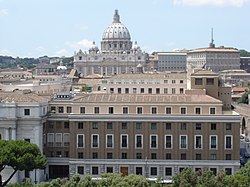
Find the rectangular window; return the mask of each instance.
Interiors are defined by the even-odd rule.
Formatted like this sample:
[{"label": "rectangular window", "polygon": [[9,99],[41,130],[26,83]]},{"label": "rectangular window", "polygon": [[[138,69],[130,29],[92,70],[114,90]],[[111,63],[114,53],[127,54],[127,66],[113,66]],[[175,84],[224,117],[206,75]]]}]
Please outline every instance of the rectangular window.
[{"label": "rectangular window", "polygon": [[217,135],[211,135],[210,138],[210,149],[217,149]]},{"label": "rectangular window", "polygon": [[172,176],[172,168],[170,167],[166,167],[165,170],[165,176]]},{"label": "rectangular window", "polygon": [[122,90],[121,92],[121,88],[118,88],[117,90],[118,94],[121,94]]},{"label": "rectangular window", "polygon": [[56,133],[55,136],[55,146],[57,147],[61,147],[62,145],[62,133]]},{"label": "rectangular window", "polygon": [[211,154],[210,156],[210,160],[216,160],[217,159],[217,155],[215,154]]},{"label": "rectangular window", "polygon": [[172,84],[175,84],[176,82],[176,80],[172,80]]},{"label": "rectangular window", "polygon": [[166,153],[166,160],[171,160],[171,153]]},{"label": "rectangular window", "polygon": [[78,152],[78,157],[79,159],[83,159],[83,152]]},{"label": "rectangular window", "polygon": [[58,112],[60,113],[64,113],[64,107],[60,106],[58,108]]},{"label": "rectangular window", "polygon": [[125,88],[125,94],[129,94],[129,88]]},{"label": "rectangular window", "polygon": [[152,115],[153,114],[157,114],[157,107],[152,107],[151,110]]},{"label": "rectangular window", "polygon": [[168,94],[168,88],[164,88],[164,94]]},{"label": "rectangular window", "polygon": [[232,158],[231,154],[226,154],[226,158],[224,159],[228,160],[231,160]]},{"label": "rectangular window", "polygon": [[152,94],[152,88],[148,88],[148,94]]},{"label": "rectangular window", "polygon": [[196,154],[196,160],[201,160],[202,159],[202,155],[200,154]]},{"label": "rectangular window", "polygon": [[144,92],[144,88],[141,88],[140,91],[141,94],[144,94],[145,90]]},{"label": "rectangular window", "polygon": [[143,108],[141,107],[137,107],[137,114],[142,114],[143,112]]},{"label": "rectangular window", "polygon": [[216,177],[217,174],[217,168],[210,168],[210,172],[211,170]]},{"label": "rectangular window", "polygon": [[69,127],[69,122],[64,122],[64,128],[68,129]]},{"label": "rectangular window", "polygon": [[30,109],[24,109],[24,115],[27,115],[25,116],[30,115]]},{"label": "rectangular window", "polygon": [[92,155],[92,159],[98,159],[98,153],[97,152],[93,152]]},{"label": "rectangular window", "polygon": [[98,148],[99,146],[99,135],[97,134],[92,134],[92,145],[91,143],[92,147],[93,148]]},{"label": "rectangular window", "polygon": [[142,167],[136,167],[136,175],[142,175],[143,174],[142,171]]},{"label": "rectangular window", "polygon": [[92,175],[98,175],[99,173],[99,168],[95,166],[93,166],[92,169]]},{"label": "rectangular window", "polygon": [[171,130],[171,123],[166,123],[166,130]]},{"label": "rectangular window", "polygon": [[142,153],[136,153],[136,159],[142,159]]},{"label": "rectangular window", "polygon": [[68,107],[66,108],[67,112],[67,113],[71,113],[72,111],[72,107]]},{"label": "rectangular window", "polygon": [[151,130],[156,130],[157,128],[157,124],[155,123],[151,123]]},{"label": "rectangular window", "polygon": [[143,148],[143,135],[137,135],[139,134],[135,135],[135,147],[138,148]]},{"label": "rectangular window", "polygon": [[212,114],[212,115],[216,113],[216,109],[213,107],[211,108],[210,109],[210,114]]},{"label": "rectangular window", "polygon": [[80,107],[80,112],[81,114],[85,114],[85,107]]},{"label": "rectangular window", "polygon": [[84,134],[77,134],[77,148],[83,148],[84,146]]},{"label": "rectangular window", "polygon": [[214,78],[206,78],[206,84],[209,85],[214,85]]},{"label": "rectangular window", "polygon": [[195,85],[202,85],[202,78],[195,78]]},{"label": "rectangular window", "polygon": [[122,153],[122,159],[127,159],[127,153]]},{"label": "rectangular window", "polygon": [[157,159],[157,154],[155,153],[151,153],[151,159]]},{"label": "rectangular window", "polygon": [[226,130],[232,130],[232,124],[230,123],[226,123]]},{"label": "rectangular window", "polygon": [[114,107],[110,107],[108,108],[109,114],[113,114],[114,112]]},{"label": "rectangular window", "polygon": [[152,149],[157,148],[158,144],[157,146],[158,139],[157,135],[150,135],[150,143],[151,141],[150,146],[151,149],[154,148]]},{"label": "rectangular window", "polygon": [[135,95],[137,91],[137,89],[136,88],[132,88],[134,89],[132,90]]},{"label": "rectangular window", "polygon": [[84,175],[84,167],[82,166],[78,166],[77,169],[77,173],[81,175]]},{"label": "rectangular window", "polygon": [[107,159],[113,159],[113,154],[109,152],[108,154],[107,152]]},{"label": "rectangular window", "polygon": [[136,122],[136,129],[138,130],[142,129],[142,123],[140,122]]},{"label": "rectangular window", "polygon": [[187,149],[188,145],[187,147],[187,135],[180,135],[180,149]]},{"label": "rectangular window", "polygon": [[211,130],[216,130],[216,123],[211,123]]},{"label": "rectangular window", "polygon": [[107,173],[113,173],[113,167],[107,167],[106,170]]},{"label": "rectangular window", "polygon": [[167,149],[171,149],[172,147],[172,135],[165,135],[165,148]]},{"label": "rectangular window", "polygon": [[83,122],[79,122],[78,125],[78,129],[83,129]]},{"label": "rectangular window", "polygon": [[94,107],[94,114],[99,114],[99,107]]},{"label": "rectangular window", "polygon": [[180,90],[180,94],[183,94],[184,93],[184,89],[182,88],[178,89]]},{"label": "rectangular window", "polygon": [[97,122],[93,122],[92,125],[92,129],[98,129],[98,123]]},{"label": "rectangular window", "polygon": [[160,88],[156,88],[156,94],[160,94]]},{"label": "rectangular window", "polygon": [[121,137],[121,148],[128,148],[128,135],[122,134]]},{"label": "rectangular window", "polygon": [[113,141],[113,135],[111,134],[107,134],[106,137],[106,148],[113,148],[113,147],[114,141],[113,143],[114,139]]},{"label": "rectangular window", "polygon": [[187,158],[186,153],[182,153],[181,156],[180,160],[181,159],[182,160],[186,160]]},{"label": "rectangular window", "polygon": [[225,168],[225,171],[226,175],[232,175],[232,168]]},{"label": "rectangular window", "polygon": [[196,123],[196,130],[201,130],[201,126],[202,128],[201,124],[202,123]]},{"label": "rectangular window", "polygon": [[184,114],[186,114],[186,107],[181,107],[181,112],[182,116]]},{"label": "rectangular window", "polygon": [[195,149],[202,149],[202,136],[200,135],[195,135],[195,147],[194,145]]},{"label": "rectangular window", "polygon": [[110,122],[108,122],[107,125],[107,129],[113,129],[113,124]]},{"label": "rectangular window", "polygon": [[176,88],[172,88],[172,94],[176,94]]},{"label": "rectangular window", "polygon": [[171,114],[171,107],[166,107],[166,114]]},{"label": "rectangular window", "polygon": [[153,176],[157,176],[157,167],[150,167],[150,175]]},{"label": "rectangular window", "polygon": [[63,133],[63,146],[68,147],[70,143],[70,134],[68,133]]},{"label": "rectangular window", "polygon": [[167,84],[168,82],[168,80],[164,80],[164,84]]},{"label": "rectangular window", "polygon": [[48,133],[47,136],[47,143],[48,147],[53,147],[54,145],[54,133]]},{"label": "rectangular window", "polygon": [[187,130],[187,124],[185,123],[181,123],[180,125],[180,129],[183,130]]},{"label": "rectangular window", "polygon": [[128,127],[127,128],[127,124],[128,123],[124,122],[120,125],[122,125],[122,129],[127,129]]},{"label": "rectangular window", "polygon": [[123,107],[123,114],[128,114],[128,107]]},{"label": "rectangular window", "polygon": [[232,136],[230,135],[226,135],[225,138],[225,149],[232,149]]},{"label": "rectangular window", "polygon": [[201,108],[195,108],[195,114],[197,115],[201,114]]}]

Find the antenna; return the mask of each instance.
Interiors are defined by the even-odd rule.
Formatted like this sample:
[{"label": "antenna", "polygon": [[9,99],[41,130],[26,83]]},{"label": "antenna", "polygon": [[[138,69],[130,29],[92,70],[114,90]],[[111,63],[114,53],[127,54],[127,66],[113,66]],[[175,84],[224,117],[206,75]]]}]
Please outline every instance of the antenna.
[{"label": "antenna", "polygon": [[214,40],[213,35],[213,28],[211,28],[211,43],[209,43],[209,48],[215,48]]}]

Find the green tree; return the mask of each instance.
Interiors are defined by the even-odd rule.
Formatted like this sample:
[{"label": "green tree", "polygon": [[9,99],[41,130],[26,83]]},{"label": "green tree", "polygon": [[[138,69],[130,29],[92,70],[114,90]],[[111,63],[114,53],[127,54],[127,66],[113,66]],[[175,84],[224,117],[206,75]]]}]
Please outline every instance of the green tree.
[{"label": "green tree", "polygon": [[248,95],[250,94],[250,91],[247,91],[239,98],[238,103],[242,103],[247,104],[249,103]]},{"label": "green tree", "polygon": [[243,49],[239,50],[240,52],[240,56],[243,57],[250,57],[250,52],[247,51]]},{"label": "green tree", "polygon": [[198,173],[191,170],[193,169],[189,168],[185,168],[180,174],[173,177],[173,186],[176,187],[192,187],[196,186],[198,177]]},{"label": "green tree", "polygon": [[[6,186],[7,184],[18,170],[23,171],[21,170],[31,171],[35,169],[44,169],[47,163],[46,157],[42,155],[40,150],[36,144],[33,144],[26,141],[20,140],[0,140],[0,149],[1,147],[0,156],[0,187],[2,186]],[[13,168],[13,172],[6,181],[2,184],[1,175],[1,173],[7,165]]]}]

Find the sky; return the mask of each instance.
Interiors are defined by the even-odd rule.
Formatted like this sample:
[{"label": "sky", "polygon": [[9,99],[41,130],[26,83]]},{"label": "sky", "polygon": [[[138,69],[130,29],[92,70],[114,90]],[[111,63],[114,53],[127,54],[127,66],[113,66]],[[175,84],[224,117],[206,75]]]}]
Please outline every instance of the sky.
[{"label": "sky", "polygon": [[214,42],[216,46],[233,47],[250,51],[250,0],[0,0],[0,55],[10,55],[14,57],[25,57],[56,56],[60,57],[65,56],[73,56],[74,52],[80,49],[84,51],[88,50],[94,40],[99,48],[103,32],[112,22],[115,9],[119,11],[121,21],[128,29],[130,33],[132,42],[136,41],[143,51],[150,53],[154,51],[172,51],[178,49],[191,49],[207,47],[211,39],[211,27],[214,31]]}]

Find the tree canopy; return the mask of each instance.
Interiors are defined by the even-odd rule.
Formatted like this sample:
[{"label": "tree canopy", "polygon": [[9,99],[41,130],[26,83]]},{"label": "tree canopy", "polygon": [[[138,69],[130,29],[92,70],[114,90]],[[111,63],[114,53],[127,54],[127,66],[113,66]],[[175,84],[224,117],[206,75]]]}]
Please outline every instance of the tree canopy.
[{"label": "tree canopy", "polygon": [[31,171],[35,169],[44,169],[47,163],[46,157],[42,155],[40,150],[36,144],[33,144],[23,140],[0,140],[0,145],[1,149],[0,154],[0,187],[2,182],[1,177],[1,173],[7,165],[13,168],[13,172],[9,177],[2,185],[2,186],[6,186],[6,185],[11,179],[18,170],[23,171],[21,170]]},{"label": "tree canopy", "polygon": [[240,57],[250,57],[250,52],[247,51],[243,49],[239,50],[240,52]]},{"label": "tree canopy", "polygon": [[238,103],[242,103],[247,104],[249,103],[248,95],[250,94],[250,91],[245,91],[245,93],[238,99]]}]

